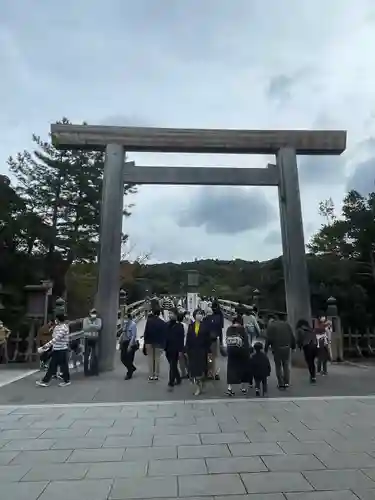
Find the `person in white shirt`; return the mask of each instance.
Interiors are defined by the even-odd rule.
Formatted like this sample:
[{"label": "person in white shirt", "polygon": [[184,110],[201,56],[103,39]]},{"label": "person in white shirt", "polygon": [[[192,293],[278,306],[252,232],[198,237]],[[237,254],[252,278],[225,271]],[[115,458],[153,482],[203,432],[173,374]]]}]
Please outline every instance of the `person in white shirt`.
[{"label": "person in white shirt", "polygon": [[52,334],[52,339],[37,350],[40,353],[48,349],[52,346],[52,351],[48,369],[44,377],[41,381],[37,381],[36,384],[42,387],[48,387],[51,379],[57,372],[57,369],[60,368],[61,376],[63,380],[58,386],[63,387],[70,385],[69,360],[69,327],[65,321],[65,314],[57,314]]},{"label": "person in white shirt", "polygon": [[200,310],[202,310],[205,314],[207,313],[208,303],[205,299],[204,297],[200,302],[199,306]]}]

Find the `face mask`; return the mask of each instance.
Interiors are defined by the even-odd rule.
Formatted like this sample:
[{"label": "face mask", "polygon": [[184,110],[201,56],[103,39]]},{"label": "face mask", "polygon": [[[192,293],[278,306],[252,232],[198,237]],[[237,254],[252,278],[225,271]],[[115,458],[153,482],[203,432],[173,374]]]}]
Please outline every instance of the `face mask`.
[{"label": "face mask", "polygon": [[90,314],[90,318],[93,319],[94,319],[98,316],[95,314]]},{"label": "face mask", "polygon": [[203,316],[199,314],[196,315],[196,320],[197,322],[201,322],[203,318]]},{"label": "face mask", "polygon": [[325,318],[324,316],[320,318],[321,323],[322,322],[325,322],[326,320],[326,316]]}]

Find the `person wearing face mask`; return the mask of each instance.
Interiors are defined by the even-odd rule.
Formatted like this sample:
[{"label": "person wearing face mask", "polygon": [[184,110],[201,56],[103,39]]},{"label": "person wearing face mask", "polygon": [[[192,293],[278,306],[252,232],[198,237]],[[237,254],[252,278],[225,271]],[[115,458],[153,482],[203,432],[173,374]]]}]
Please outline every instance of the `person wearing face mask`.
[{"label": "person wearing face mask", "polygon": [[207,327],[207,323],[204,319],[204,313],[200,310],[195,310],[193,314],[194,320],[189,324],[186,339],[186,350],[188,359],[189,373],[195,385],[195,396],[199,396],[202,392],[203,388],[203,381],[207,368],[207,360],[210,347],[210,341],[209,328]]},{"label": "person wearing face mask", "polygon": [[178,319],[178,312],[175,308],[169,311],[169,321],[167,322],[166,331],[165,350],[166,358],[169,364],[169,378],[168,387],[171,392],[175,385],[181,385],[181,376],[178,367],[178,360],[184,349],[184,328],[182,324]]},{"label": "person wearing face mask", "polygon": [[92,309],[90,312],[88,317],[84,318],[83,323],[84,338],[85,342],[84,353],[84,372],[85,376],[94,375],[98,375],[99,373],[98,359],[99,343],[99,335],[102,328],[102,320],[98,317],[96,309]]},{"label": "person wearing face mask", "polygon": [[53,329],[52,339],[43,346],[38,349],[38,353],[40,354],[52,347],[51,359],[50,360],[47,372],[42,380],[36,382],[36,384],[42,387],[48,387],[52,377],[57,373],[57,369],[60,368],[61,372],[61,377],[63,380],[58,386],[63,387],[71,385],[68,360],[69,350],[69,327],[65,320],[65,314],[61,313],[56,315],[55,325]]},{"label": "person wearing face mask", "polygon": [[331,358],[331,354],[330,350],[332,331],[332,326],[324,314],[320,314],[317,322],[314,329],[316,334],[317,344],[317,372],[323,375],[328,375],[327,366],[328,362]]}]

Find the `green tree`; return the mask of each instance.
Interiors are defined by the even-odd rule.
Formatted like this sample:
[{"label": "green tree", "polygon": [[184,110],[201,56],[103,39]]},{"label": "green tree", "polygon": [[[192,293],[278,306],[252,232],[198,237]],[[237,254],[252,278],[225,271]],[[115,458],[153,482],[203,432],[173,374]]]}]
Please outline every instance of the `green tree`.
[{"label": "green tree", "polygon": [[[330,255],[345,259],[355,260],[360,268],[359,273],[365,276],[370,276],[375,283],[375,193],[371,193],[366,197],[356,191],[352,190],[344,197],[341,216],[335,217],[333,204],[328,202],[322,202],[320,213],[326,217],[327,222],[321,226],[320,230],[313,236],[308,246],[309,250],[316,255]],[[327,217],[327,205],[330,210]]]},{"label": "green tree", "polygon": [[[95,260],[97,255],[99,239],[100,214],[104,161],[104,152],[76,151],[60,151],[53,146],[50,141],[44,141],[39,136],[33,135],[33,141],[36,147],[33,152],[24,151],[15,157],[10,157],[8,161],[11,171],[17,179],[17,193],[23,199],[28,212],[41,219],[46,226],[50,229],[44,250],[49,264],[49,274],[56,261],[64,262],[64,266],[60,267],[59,272],[65,274],[73,262],[91,262]],[[135,192],[135,186],[124,185],[124,195]],[[129,206],[125,206],[124,216],[130,216]],[[30,253],[41,250],[32,245]],[[65,117],[60,123],[70,123]]]}]

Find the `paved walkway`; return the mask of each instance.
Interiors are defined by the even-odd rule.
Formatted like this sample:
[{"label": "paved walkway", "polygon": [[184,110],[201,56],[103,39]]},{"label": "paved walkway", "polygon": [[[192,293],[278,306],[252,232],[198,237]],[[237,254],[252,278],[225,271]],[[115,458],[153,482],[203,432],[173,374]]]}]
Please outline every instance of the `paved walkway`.
[{"label": "paved walkway", "polygon": [[218,500],[375,500],[375,397],[367,398],[291,399],[244,401],[211,401],[152,404],[75,405],[0,407],[0,498],[6,500],[84,500],[171,499],[180,498]]},{"label": "paved walkway", "polygon": [[34,369],[17,369],[2,367],[0,370],[0,387],[2,387],[17,381],[34,374],[38,371]]},{"label": "paved walkway", "polygon": [[[184,401],[192,398],[193,389],[190,383],[186,381],[172,393],[167,392],[167,377],[168,365],[164,357],[162,361],[161,379],[157,382],[149,383],[147,379],[147,358],[139,351],[136,356],[137,371],[131,381],[124,381],[125,370],[121,363],[117,354],[115,370],[109,373],[103,373],[99,377],[85,378],[81,371],[77,373],[72,372],[72,386],[60,389],[54,381],[49,388],[36,387],[34,382],[42,376],[39,372],[5,386],[0,387],[0,405],[11,404],[92,403],[136,402],[143,401]],[[346,365],[330,365],[328,377],[319,377],[316,386],[309,385],[307,369],[292,369],[292,384],[287,394],[291,397],[301,397],[363,395],[375,394],[375,367],[361,367]],[[219,364],[221,371],[222,380],[207,383],[203,397],[215,399],[225,397],[226,358],[219,358]],[[270,379],[269,397],[274,398],[286,394],[278,392],[274,369]],[[138,327],[142,332],[143,322]],[[250,393],[249,397],[253,398],[255,393]]]}]

